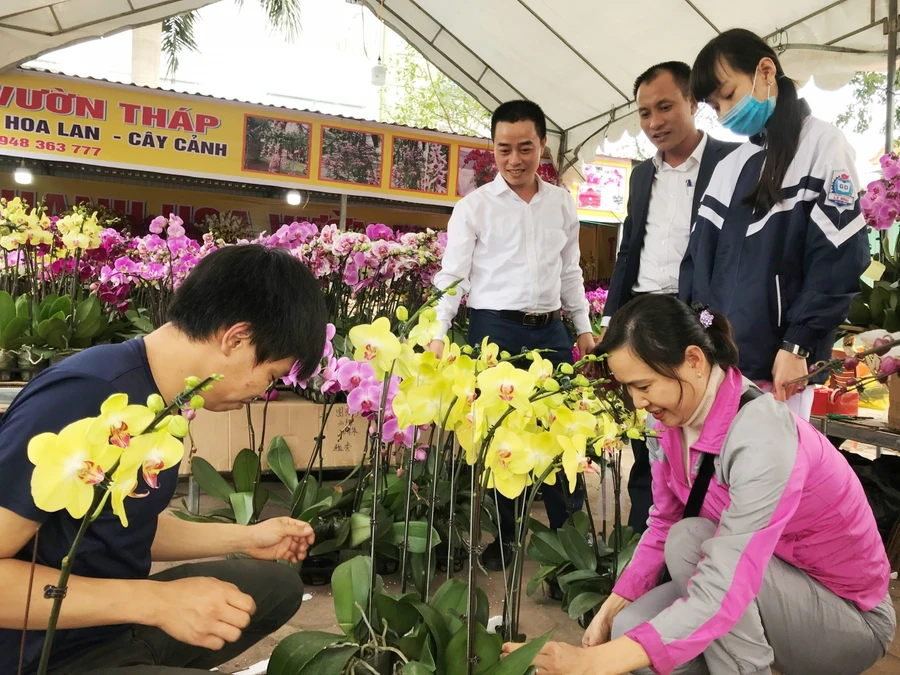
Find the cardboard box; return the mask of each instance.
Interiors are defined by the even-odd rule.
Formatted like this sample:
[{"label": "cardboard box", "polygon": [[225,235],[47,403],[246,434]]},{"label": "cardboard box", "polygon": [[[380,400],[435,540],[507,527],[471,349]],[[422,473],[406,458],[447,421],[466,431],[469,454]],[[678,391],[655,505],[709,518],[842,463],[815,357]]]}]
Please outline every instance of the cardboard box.
[{"label": "cardboard box", "polygon": [[[279,399],[268,404],[265,438],[266,449],[274,436],[282,436],[291,451],[298,471],[306,469],[315,446],[315,439],[319,432],[324,405],[307,400],[290,393],[280,392]],[[197,455],[209,461],[215,469],[221,472],[230,472],[235,458],[242,448],[251,447],[246,409],[224,413],[217,413],[201,410],[191,425],[191,433]],[[325,429],[323,451],[323,465],[325,469],[352,468],[358,465],[364,453],[368,421],[363,418],[349,415],[346,404],[335,404]],[[251,404],[251,415],[258,446],[263,427],[263,401]],[[190,475],[190,436],[185,442],[185,456],[179,471],[182,476]],[[263,452],[263,469],[268,469]]]}]

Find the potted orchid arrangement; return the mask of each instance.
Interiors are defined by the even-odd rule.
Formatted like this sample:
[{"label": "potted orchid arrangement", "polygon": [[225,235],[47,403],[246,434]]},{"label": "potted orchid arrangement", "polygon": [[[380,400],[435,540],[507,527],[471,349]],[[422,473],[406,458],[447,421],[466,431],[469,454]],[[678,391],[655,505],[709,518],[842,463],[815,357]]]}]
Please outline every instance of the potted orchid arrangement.
[{"label": "potted orchid arrangement", "polygon": [[[268,673],[343,673],[377,671],[371,661],[376,655],[393,654],[397,673],[525,673],[544,640],[538,640],[501,662],[499,658],[501,641],[521,639],[519,628],[524,542],[528,529],[527,518],[537,487],[564,474],[573,487],[585,471],[595,470],[591,457],[618,452],[629,438],[643,435],[643,418],[626,410],[618,393],[575,371],[599,357],[588,356],[575,366],[554,367],[539,352],[517,355],[502,354],[487,340],[475,349],[448,344],[440,360],[424,348],[440,331],[433,307],[442,292],[433,292],[414,313],[400,305],[393,320],[383,316],[348,331],[354,359],[375,373],[361,393],[374,430],[365,476],[365,499],[350,528],[368,550],[337,567],[331,583],[342,635],[297,633],[283,641],[273,654]],[[435,508],[426,508],[419,517],[411,506],[422,487],[415,485],[419,442],[427,433],[419,460],[449,468],[450,483],[466,489],[468,520],[462,542],[468,555],[467,583],[452,578],[432,594],[433,566],[440,537],[434,526]],[[493,636],[486,629],[486,599],[475,578],[486,502],[496,492],[518,500],[518,548],[506,578],[501,633]],[[385,553],[383,533],[386,521],[385,502],[399,503],[406,519],[390,523],[394,553],[400,555],[401,595],[385,594],[375,561]],[[388,424],[396,422],[396,433],[411,433],[411,445],[392,474],[385,444],[393,440]],[[413,593],[405,590],[408,575],[415,581],[417,555],[425,581]],[[426,474],[433,485],[424,498],[435,500],[441,469]],[[445,440],[452,434],[460,446],[458,455]]]}]

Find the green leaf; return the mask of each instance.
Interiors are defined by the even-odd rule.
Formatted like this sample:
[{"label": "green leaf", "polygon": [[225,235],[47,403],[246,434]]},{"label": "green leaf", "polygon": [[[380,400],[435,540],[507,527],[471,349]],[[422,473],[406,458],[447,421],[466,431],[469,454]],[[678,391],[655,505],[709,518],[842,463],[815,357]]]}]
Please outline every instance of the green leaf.
[{"label": "green leaf", "polygon": [[558,535],[553,533],[535,532],[530,539],[531,543],[540,557],[533,556],[534,559],[542,564],[560,565],[567,562],[566,552],[559,540]]},{"label": "green leaf", "polygon": [[235,458],[233,466],[233,472],[232,476],[235,489],[238,492],[252,492],[258,476],[260,467],[259,460],[255,452],[247,448],[243,448]]},{"label": "green leaf", "polygon": [[0,291],[0,330],[4,330],[7,325],[16,317],[16,303],[7,291]]},{"label": "green leaf", "polygon": [[234,510],[236,522],[241,525],[249,525],[253,516],[253,491],[249,492],[237,492],[229,495],[230,502]]},{"label": "green leaf", "polygon": [[343,632],[348,636],[352,636],[355,628],[362,620],[362,612],[366,607],[369,592],[372,582],[372,559],[366,556],[357,556],[343,563],[336,568],[332,577],[332,591],[336,617]]},{"label": "green leaf", "polygon": [[435,669],[430,668],[419,662],[409,662],[403,665],[402,675],[433,675]]},{"label": "green leaf", "polygon": [[78,303],[75,309],[75,318],[76,324],[82,322],[89,320],[95,320],[101,318],[102,314],[102,309],[97,296],[92,295]]},{"label": "green leaf", "polygon": [[309,631],[304,631],[290,635],[279,642],[273,651],[271,655],[267,670],[267,675],[293,675],[300,672],[321,650],[345,639],[343,635]]},{"label": "green leaf", "polygon": [[554,574],[557,570],[557,566],[542,565],[540,568],[530,580],[526,588],[526,592],[528,596],[533,595],[539,587],[542,582],[548,577]]},{"label": "green leaf", "polygon": [[15,302],[16,316],[21,318],[30,319],[31,317],[31,309],[29,299],[27,295],[22,295],[17,297]]},{"label": "green leaf", "polygon": [[343,645],[328,647],[316,654],[301,671],[285,671],[284,675],[341,675],[344,671],[348,662],[358,653],[359,647],[355,645]]},{"label": "green leaf", "polygon": [[189,522],[209,523],[212,522],[221,522],[213,520],[206,516],[201,516],[177,509],[170,509],[169,513],[173,516],[181,520]]},{"label": "green leaf", "polygon": [[64,319],[70,317],[73,311],[72,298],[66,294],[58,298],[50,305],[49,316],[53,316],[61,313]]},{"label": "green leaf", "polygon": [[[478,658],[478,662],[472,669],[473,675],[481,675],[489,670],[499,662],[502,646],[502,640],[499,635],[489,634],[483,626],[476,624],[475,628],[474,653]],[[464,624],[453,636],[448,645],[443,662],[442,675],[467,675],[468,627]]]},{"label": "green leaf", "polygon": [[58,350],[62,350],[67,349],[70,335],[69,327],[66,321],[58,317],[54,316],[41,322],[38,326],[38,335],[51,347]]},{"label": "green leaf", "polygon": [[29,327],[29,319],[15,316],[9,323],[7,323],[0,333],[0,348],[5,349],[14,349],[21,346],[21,339],[26,333]]},{"label": "green leaf", "polygon": [[371,516],[361,513],[355,513],[350,516],[350,547],[355,548],[369,539],[371,534]]},{"label": "green leaf", "polygon": [[890,308],[885,311],[885,318],[881,327],[888,332],[892,333],[900,331],[900,318],[897,313],[896,308]]},{"label": "green leaf", "polygon": [[558,530],[559,540],[565,550],[567,558],[579,569],[595,571],[597,562],[593,551],[583,535],[578,532],[572,525],[565,525]]},{"label": "green leaf", "polygon": [[[425,521],[409,521],[408,550],[412,553],[425,553],[427,549],[427,533],[430,525]],[[402,544],[404,537],[406,522],[398,522],[393,524],[392,531],[391,543],[398,545]],[[432,528],[432,534],[431,543],[432,549],[441,543],[441,538],[437,531]]]},{"label": "green leaf", "polygon": [[594,609],[604,602],[608,596],[597,593],[587,592],[578,595],[570,600],[567,613],[570,619],[575,620],[582,616],[589,611]]},{"label": "green leaf", "polygon": [[466,583],[459,579],[450,579],[439,587],[429,604],[442,615],[446,615],[452,611],[458,616],[465,615],[467,607],[468,587]]},{"label": "green leaf", "polygon": [[435,579],[437,563],[437,555],[432,555],[430,568],[426,571],[425,567],[427,557],[425,553],[413,553],[410,557],[410,563],[412,571],[412,576],[415,587],[420,593],[424,594],[426,582],[426,575],[429,580]]},{"label": "green leaf", "polygon": [[490,618],[490,601],[485,591],[479,586],[476,590],[476,605],[475,620],[486,628]]},{"label": "green leaf", "polygon": [[394,631],[401,637],[406,635],[416,624],[420,616],[410,600],[399,599],[383,593],[375,596],[375,605],[380,617],[387,621],[389,628]]},{"label": "green leaf", "polygon": [[292,501],[294,505],[291,516],[296,518],[296,514],[303,512],[318,501],[321,501],[317,497],[319,489],[316,479],[311,475],[307,475],[298,483],[297,487],[293,492]]},{"label": "green leaf", "polygon": [[200,457],[196,456],[191,459],[191,467],[193,477],[202,491],[208,495],[220,500],[230,503],[230,497],[235,491],[215,469],[208,461]]},{"label": "green leaf", "polygon": [[577,582],[599,579],[603,578],[596,571],[584,570],[577,570],[558,577],[558,581],[562,589],[565,590],[569,584]]},{"label": "green leaf", "polygon": [[271,469],[288,490],[293,494],[299,484],[293,456],[283,437],[281,436],[276,436],[271,441],[267,451],[266,460]]},{"label": "green leaf", "polygon": [[487,675],[525,675],[531,666],[531,663],[549,639],[551,633],[548,633],[543,636],[534,640],[513,652],[504,658],[497,664],[485,673]]},{"label": "green leaf", "polygon": [[91,318],[81,322],[76,322],[74,327],[73,334],[76,338],[83,340],[93,338],[100,334],[107,326],[107,321],[105,317],[101,317]]},{"label": "green leaf", "polygon": [[291,513],[291,517],[311,524],[317,519],[320,512],[330,507],[331,503],[330,500],[324,500],[315,504],[314,504],[301,513],[297,514],[293,512]]},{"label": "green leaf", "polygon": [[420,602],[414,602],[413,605],[422,617],[430,633],[434,639],[437,650],[438,662],[440,662],[441,657],[444,653],[450,640],[450,635],[444,617],[434,608]]}]

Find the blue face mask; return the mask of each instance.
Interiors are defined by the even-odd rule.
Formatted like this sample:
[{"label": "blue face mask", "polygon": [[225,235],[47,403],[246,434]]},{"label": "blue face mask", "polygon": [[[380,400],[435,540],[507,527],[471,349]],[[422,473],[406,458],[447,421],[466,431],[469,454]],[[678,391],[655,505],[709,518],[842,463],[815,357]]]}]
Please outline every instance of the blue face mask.
[{"label": "blue face mask", "polygon": [[751,91],[744,96],[735,106],[719,119],[721,125],[736,134],[752,137],[762,132],[773,113],[776,103],[776,97],[768,95],[765,101],[759,101],[752,94],[755,89],[756,75],[755,73]]}]

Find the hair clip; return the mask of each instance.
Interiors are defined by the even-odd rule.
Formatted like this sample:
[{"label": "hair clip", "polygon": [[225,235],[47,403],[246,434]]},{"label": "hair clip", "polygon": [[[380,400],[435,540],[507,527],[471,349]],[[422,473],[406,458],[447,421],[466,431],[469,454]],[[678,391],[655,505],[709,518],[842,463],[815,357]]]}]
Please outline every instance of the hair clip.
[{"label": "hair clip", "polygon": [[712,314],[708,309],[704,308],[699,315],[699,319],[702,326],[706,329],[710,328],[714,322],[714,318]]}]

